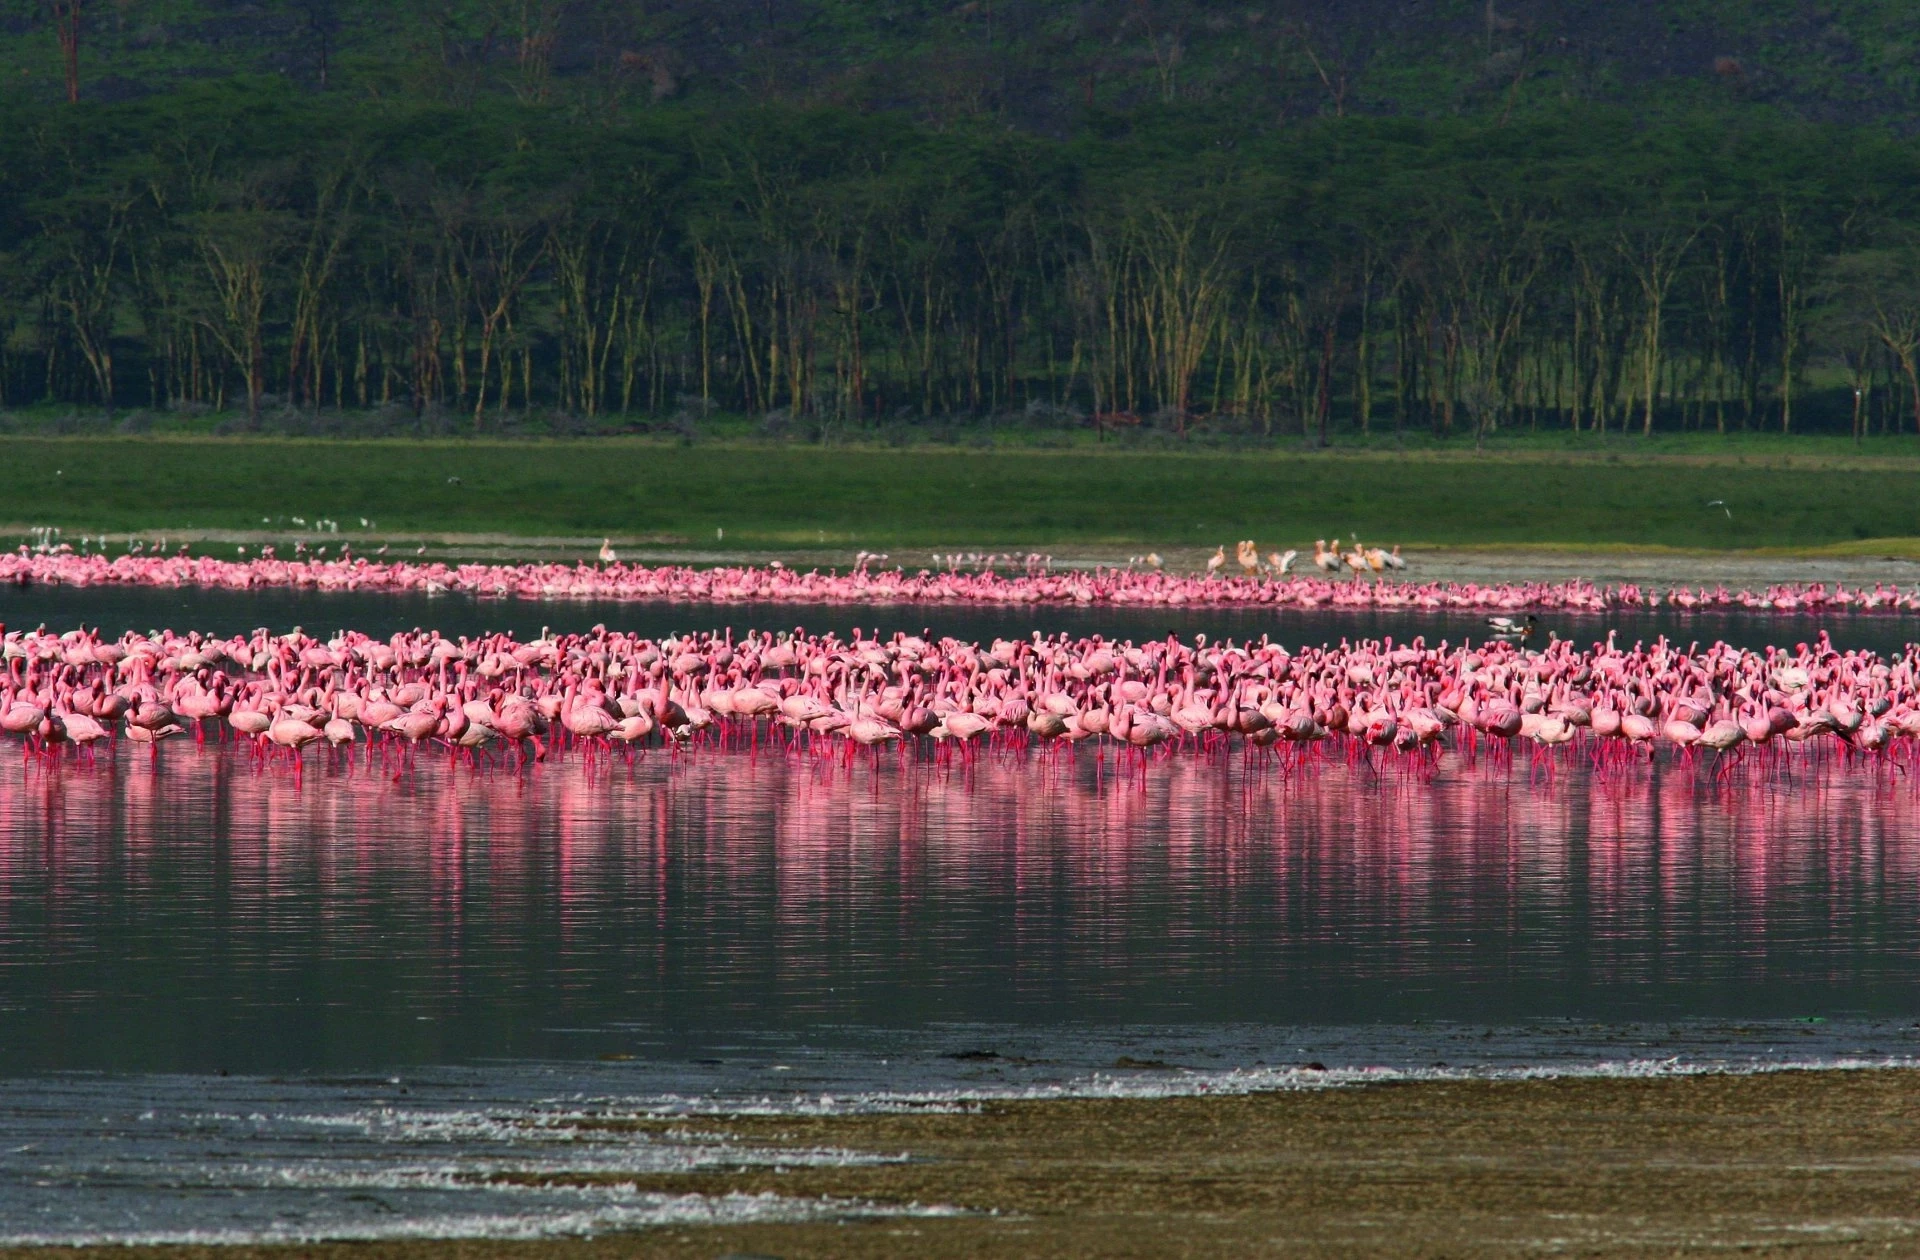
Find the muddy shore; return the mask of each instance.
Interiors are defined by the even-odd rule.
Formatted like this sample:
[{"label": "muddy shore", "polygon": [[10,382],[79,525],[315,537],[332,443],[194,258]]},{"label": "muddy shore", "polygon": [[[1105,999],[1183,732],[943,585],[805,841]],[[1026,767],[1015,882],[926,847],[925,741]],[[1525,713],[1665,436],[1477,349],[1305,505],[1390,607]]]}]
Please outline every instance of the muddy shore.
[{"label": "muddy shore", "polygon": [[[847,1216],[814,1223],[664,1229],[636,1234],[536,1242],[400,1242],[276,1248],[163,1248],[145,1253],[173,1260],[250,1260],[309,1254],[368,1260],[597,1260],[604,1258],[1061,1256],[1653,1256],[1699,1254],[1812,1257],[1920,1254],[1920,1069],[1891,1068],[1652,1078],[1429,1082],[1239,1096],[993,1103],[965,1113],[660,1120],[657,1127],[724,1135],[751,1147],[837,1147],[907,1156],[903,1161],[855,1167],[751,1168],[645,1179],[636,1189],[713,1194],[735,1191],[895,1205],[944,1204],[967,1210],[952,1217]],[[2,1256],[125,1257],[118,1248],[1,1252]]]}]

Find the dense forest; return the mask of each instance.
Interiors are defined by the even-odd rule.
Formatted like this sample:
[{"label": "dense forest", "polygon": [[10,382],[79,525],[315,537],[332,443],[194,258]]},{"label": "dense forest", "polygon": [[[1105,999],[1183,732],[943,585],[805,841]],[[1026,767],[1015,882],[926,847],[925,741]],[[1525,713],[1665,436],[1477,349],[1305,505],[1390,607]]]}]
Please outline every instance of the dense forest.
[{"label": "dense forest", "polygon": [[[973,3],[944,27],[1007,51],[996,78],[885,5],[720,4],[741,40],[673,4],[414,6],[445,20],[388,30],[336,3],[226,9],[234,39],[154,38],[126,18],[67,0],[14,14],[19,89],[0,100],[0,406],[232,412],[232,427],[310,424],[351,413],[459,430],[694,425],[714,411],[754,417],[769,432],[821,438],[856,428],[1001,417],[1111,431],[1301,436],[1416,429],[1469,440],[1510,429],[1920,432],[1920,147],[1899,128],[1908,85],[1892,52],[1823,78],[1755,68],[1698,40],[1686,75],[1622,58],[1604,64],[1547,21],[1469,4],[1423,63],[1388,22],[1374,38],[1299,10],[1197,5],[1082,5],[1074,37],[1048,45],[1044,5]],[[955,106],[953,74],[903,85],[843,50],[862,10],[904,64],[944,48],[986,86]],[[611,17],[652,12],[652,44]]]}]

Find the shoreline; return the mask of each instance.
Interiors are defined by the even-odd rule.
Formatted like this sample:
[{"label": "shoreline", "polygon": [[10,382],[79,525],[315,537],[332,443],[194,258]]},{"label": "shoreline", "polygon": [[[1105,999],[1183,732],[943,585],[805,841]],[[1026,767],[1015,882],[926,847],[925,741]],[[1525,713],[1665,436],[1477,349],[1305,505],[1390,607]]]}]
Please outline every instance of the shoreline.
[{"label": "shoreline", "polygon": [[[1585,587],[1612,593],[1631,586],[1660,599],[1670,590],[1764,593],[1773,588],[1920,591],[1920,559],[1893,555],[1720,554],[1694,552],[1464,550],[1405,551],[1405,569],[1388,577],[1327,576],[1304,560],[1284,579],[1228,574],[1218,601],[1206,596],[1208,549],[1168,549],[1157,573],[1127,557],[1085,550],[1045,555],[1031,570],[1015,556],[1006,563],[936,564],[932,553],[920,557],[882,555],[866,571],[874,580],[895,583],[894,596],[863,591],[855,603],[952,604],[1003,602],[982,598],[929,597],[914,591],[930,581],[1059,581],[1100,570],[1099,581],[1202,582],[1165,606],[1211,603],[1284,606],[1302,583],[1326,598],[1392,603],[1400,589]],[[503,542],[496,536],[441,535],[432,544],[394,546],[348,535],[318,535],[327,541],[311,556],[293,550],[285,535],[223,535],[221,555],[199,537],[155,534],[155,552],[144,560],[124,544],[102,552],[81,552],[66,558],[112,564],[149,561],[169,564],[249,565],[303,562],[334,567],[345,577],[350,560],[422,573],[436,566],[500,570],[502,581],[523,581],[528,573],[562,572],[571,579],[577,570],[598,581],[604,568],[578,539],[527,539],[527,546]],[[787,583],[818,574],[822,579],[853,576],[860,553],[638,549],[613,540],[620,564],[613,569],[627,573],[697,576],[703,582],[736,576]],[[698,593],[610,597],[618,600],[703,603]],[[177,581],[80,581],[79,585],[179,585]],[[0,533],[0,560],[27,560],[27,548],[10,556]],[[257,537],[224,555],[225,537]],[[249,554],[262,548],[287,546],[289,554],[272,557]],[[764,596],[762,602],[792,602],[790,593]],[[30,559],[53,564],[64,557],[35,555]],[[1040,603],[1073,603],[1061,593]],[[1270,582],[1275,599],[1261,597]],[[1008,594],[1004,602],[1029,602]]]},{"label": "shoreline", "polygon": [[[606,1124],[766,1151],[836,1149],[889,1157],[889,1162],[827,1166],[751,1162],[711,1171],[618,1177],[639,1192],[766,1195],[890,1206],[944,1205],[964,1212],[946,1216],[846,1216],[807,1223],[677,1226],[575,1239],[144,1247],[141,1254],[191,1260],[338,1254],[358,1260],[595,1260],[613,1256],[682,1257],[1083,1256],[1233,1255],[1350,1256],[1664,1255],[1737,1249],[1743,1255],[1850,1256],[1920,1248],[1920,1067],[1878,1066],[1678,1075],[1419,1080],[1233,1095],[983,1102],[962,1112],[684,1116]],[[126,1256],[118,1245],[0,1249],[0,1258]]]},{"label": "shoreline", "polygon": [[[1410,545],[1404,550],[1409,568],[1391,579],[1400,584],[1424,582],[1541,583],[1583,580],[1599,585],[1760,587],[1791,584],[1920,585],[1920,538],[1888,537],[1810,548],[1691,549],[1656,546],[1545,544]],[[595,564],[602,537],[447,531],[339,531],[192,529],[153,529],[108,535],[108,555],[120,555],[135,541],[147,547],[188,545],[192,554],[233,560],[235,548],[271,545],[293,560],[295,544],[338,550],[343,544],[361,559],[426,563]],[[659,534],[614,534],[606,538],[624,563],[656,567],[716,568],[763,567],[775,561],[795,571],[852,569],[864,550],[851,546],[711,546]],[[963,554],[1049,556],[1057,573],[1126,567],[1145,544],[998,544],[968,545]],[[1214,547],[1166,543],[1159,548],[1167,574],[1203,574]],[[876,572],[899,567],[909,575],[934,565],[934,552],[898,545]],[[0,552],[36,542],[35,526],[0,523]],[[1315,576],[1304,554],[1297,562],[1294,577]],[[59,541],[76,544],[85,534],[68,530]],[[998,571],[1020,573],[1018,559]]]}]

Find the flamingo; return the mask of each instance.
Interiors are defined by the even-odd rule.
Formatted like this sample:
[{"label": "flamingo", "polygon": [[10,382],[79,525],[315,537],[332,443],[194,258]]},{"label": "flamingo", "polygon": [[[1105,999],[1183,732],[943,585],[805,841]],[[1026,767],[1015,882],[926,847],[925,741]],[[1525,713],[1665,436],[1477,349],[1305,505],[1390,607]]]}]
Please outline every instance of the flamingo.
[{"label": "flamingo", "polygon": [[[992,603],[1055,602],[1139,605],[1273,603],[1309,608],[1324,606],[1334,593],[1316,581],[1291,583],[1282,591],[1163,572],[1150,552],[1144,569],[1101,568],[1063,580],[1040,555],[1029,556],[1025,572],[998,574],[993,567],[1012,557],[985,556],[986,567],[974,572],[880,570],[885,553],[870,553],[857,573],[801,572],[777,563],[700,570],[607,563],[601,566],[546,564],[448,566],[416,560],[373,564],[356,558],[307,556],[292,564],[266,553],[237,561],[159,553],[156,548],[119,555],[58,549],[0,554],[0,584],[208,586],[255,590],[299,584],[319,587],[550,598],[731,600],[749,593],[759,601]],[[1789,612],[1920,612],[1920,592],[1881,587],[1860,592],[1818,583],[1756,591],[1679,589],[1663,592],[1572,581],[1561,583],[1436,582],[1363,594],[1364,587],[1351,587],[1338,598],[1343,605],[1481,609],[1501,613],[1523,605],[1587,613],[1665,605],[1692,609],[1729,608]],[[1337,538],[1331,548],[1317,540],[1313,558],[1318,573],[1330,579],[1353,567]],[[1379,574],[1405,566],[1397,548],[1384,552],[1360,547],[1359,562]],[[24,664],[16,653],[6,663],[16,678]]]},{"label": "flamingo", "polygon": [[1533,614],[1502,613],[1488,622],[1492,637],[1472,647],[1362,641],[1287,650],[1266,640],[1127,641],[1045,634],[980,643],[915,635],[689,634],[658,640],[606,629],[519,642],[504,634],[455,641],[426,631],[377,639],[344,630],[321,642],[301,630],[221,639],[159,631],[107,640],[95,632],[0,631],[0,733],[54,756],[63,744],[94,746],[124,721],[130,741],[151,745],[213,717],[270,746],[296,749],[323,737],[332,745],[412,746],[431,738],[475,753],[499,741],[535,740],[557,720],[583,741],[686,742],[710,726],[729,734],[773,723],[821,743],[965,742],[999,730],[1014,742],[1112,740],[1126,747],[1342,742],[1374,759],[1446,746],[1456,725],[1467,751],[1480,739],[1526,741],[1540,758],[1589,730],[1609,753],[1644,749],[1649,759],[1786,741],[1772,756],[1841,744],[1873,766],[1920,738],[1920,646],[1892,659],[1836,650],[1823,635],[1791,651],[1745,652],[1724,644],[1621,647],[1613,636],[1584,649],[1552,637],[1540,652],[1525,650]]}]

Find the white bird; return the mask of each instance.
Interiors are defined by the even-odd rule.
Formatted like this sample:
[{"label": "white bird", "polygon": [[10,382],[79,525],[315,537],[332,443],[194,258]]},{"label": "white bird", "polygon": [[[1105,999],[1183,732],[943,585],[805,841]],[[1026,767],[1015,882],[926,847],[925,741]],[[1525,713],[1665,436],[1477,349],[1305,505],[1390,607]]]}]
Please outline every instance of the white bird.
[{"label": "white bird", "polygon": [[603,538],[603,542],[598,554],[599,561],[604,564],[611,564],[617,562],[617,554],[610,544],[610,538]]},{"label": "white bird", "polygon": [[1338,550],[1339,541],[1336,537],[1333,541],[1333,545],[1330,549],[1324,540],[1316,540],[1313,561],[1318,568],[1327,573],[1337,573],[1342,563]]},{"label": "white bird", "polygon": [[1495,641],[1514,643],[1523,643],[1532,636],[1536,628],[1537,620],[1534,615],[1528,614],[1519,619],[1502,616],[1489,617],[1486,622],[1490,631],[1488,638]]},{"label": "white bird", "polygon": [[1715,506],[1721,506],[1726,514],[1728,519],[1732,520],[1730,508],[1725,504],[1724,500],[1717,499],[1707,502],[1706,506],[1710,507]]},{"label": "white bird", "polygon": [[1290,549],[1281,553],[1269,554],[1268,561],[1271,572],[1275,575],[1287,575],[1299,554],[1298,549]]}]

